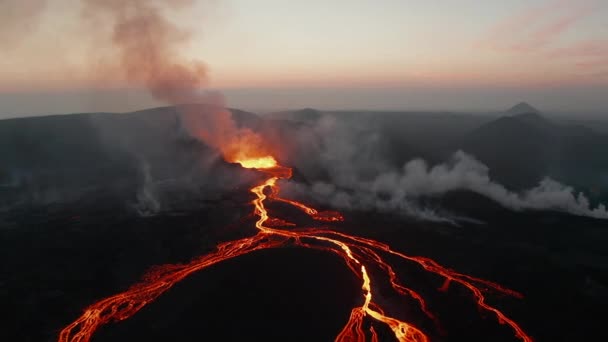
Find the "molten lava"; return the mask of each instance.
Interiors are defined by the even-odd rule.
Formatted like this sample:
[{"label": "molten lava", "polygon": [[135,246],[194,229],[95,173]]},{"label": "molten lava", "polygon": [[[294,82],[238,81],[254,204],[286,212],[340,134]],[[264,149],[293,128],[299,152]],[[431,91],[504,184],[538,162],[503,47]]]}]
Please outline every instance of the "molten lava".
[{"label": "molten lava", "polygon": [[238,159],[234,161],[242,165],[242,167],[246,168],[259,169],[267,169],[277,167],[278,165],[277,161],[271,156],[267,156],[259,158],[250,158]]},{"label": "molten lava", "polygon": [[[425,333],[413,325],[389,315],[374,299],[373,279],[367,271],[371,268],[381,270],[398,295],[412,298],[418,302],[422,312],[432,319],[436,320],[422,296],[402,283],[394,268],[383,256],[389,255],[416,264],[424,270],[442,276],[445,280],[443,290],[451,283],[460,284],[470,291],[479,308],[494,315],[500,323],[511,327],[515,337],[525,342],[531,342],[532,338],[526,334],[520,326],[498,309],[486,303],[484,292],[491,290],[519,298],[521,294],[489,281],[462,274],[440,265],[429,258],[410,256],[394,250],[384,243],[335,231],[322,227],[294,229],[295,224],[271,216],[265,206],[265,200],[279,201],[290,204],[306,213],[315,220],[326,222],[343,221],[342,214],[332,211],[320,212],[297,201],[280,198],[278,180],[291,178],[291,169],[279,165],[273,157],[247,158],[234,161],[246,168],[256,169],[268,175],[267,180],[249,190],[257,197],[253,200],[254,213],[259,217],[255,225],[259,232],[254,236],[219,244],[215,252],[200,257],[184,265],[166,265],[155,267],[145,275],[141,282],[134,285],[126,291],[99,301],[86,308],[83,314],[60,332],[58,342],[87,342],[101,325],[114,321],[121,321],[130,317],[188,275],[220,262],[262,249],[283,247],[289,244],[332,252],[341,257],[347,266],[361,281],[362,296],[360,305],[352,309],[350,317],[335,341],[378,341],[378,336],[373,324],[365,329],[364,322],[368,320],[389,326],[396,340],[404,342],[422,342],[430,340]],[[267,188],[271,191],[269,197],[264,193]]]}]

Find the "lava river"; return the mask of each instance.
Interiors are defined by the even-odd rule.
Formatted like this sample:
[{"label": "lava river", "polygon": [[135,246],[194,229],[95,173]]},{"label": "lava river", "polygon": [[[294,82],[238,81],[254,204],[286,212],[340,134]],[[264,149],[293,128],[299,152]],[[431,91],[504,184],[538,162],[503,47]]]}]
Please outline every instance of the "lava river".
[{"label": "lava river", "polygon": [[379,341],[373,324],[363,324],[367,320],[388,326],[398,341],[429,341],[427,334],[410,323],[391,316],[374,300],[374,282],[367,269],[373,268],[381,270],[397,293],[414,299],[428,317],[436,321],[436,317],[430,311],[422,296],[404,285],[391,264],[384,259],[389,255],[418,265],[425,270],[445,278],[444,289],[451,283],[457,283],[468,289],[479,308],[494,315],[498,323],[510,326],[516,338],[528,342],[533,341],[517,323],[498,309],[486,303],[485,292],[492,291],[520,298],[520,294],[489,281],[463,274],[442,266],[429,258],[410,256],[392,249],[386,244],[369,239],[350,235],[320,226],[311,228],[298,228],[295,224],[271,216],[265,205],[265,201],[282,201],[298,208],[315,220],[323,222],[343,221],[342,214],[332,211],[320,212],[300,202],[280,198],[278,180],[291,178],[291,169],[278,165],[272,156],[251,160],[238,161],[243,167],[255,169],[267,175],[266,181],[249,189],[257,197],[253,200],[254,212],[258,219],[255,224],[258,233],[253,236],[219,244],[214,252],[197,258],[187,264],[158,266],[148,272],[139,283],[135,284],[126,291],[98,301],[85,309],[83,314],[61,331],[58,338],[59,342],[87,342],[100,326],[108,323],[127,319],[187,276],[214,264],[258,250],[293,245],[332,252],[341,257],[348,268],[360,279],[362,295],[360,306],[354,307],[347,322],[335,341]]}]

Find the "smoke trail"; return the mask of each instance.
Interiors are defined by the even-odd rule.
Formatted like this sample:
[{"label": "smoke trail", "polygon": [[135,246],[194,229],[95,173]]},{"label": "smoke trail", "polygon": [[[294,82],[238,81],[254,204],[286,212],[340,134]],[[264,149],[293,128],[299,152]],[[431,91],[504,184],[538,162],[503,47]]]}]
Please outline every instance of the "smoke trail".
[{"label": "smoke trail", "polygon": [[161,204],[151,175],[150,166],[145,160],[140,160],[143,177],[143,183],[136,195],[137,201],[134,205],[134,208],[140,216],[148,216],[153,215],[159,212],[161,208]]},{"label": "smoke trail", "polygon": [[202,99],[198,89],[205,85],[207,77],[206,67],[202,61],[197,60],[189,61],[181,57],[178,53],[182,47],[188,40],[189,33],[179,28],[167,19],[162,12],[162,5],[174,5],[174,0],[154,1],[132,0],[123,1],[107,0],[85,0],[85,19],[93,13],[105,22],[109,21],[112,27],[111,38],[111,48],[116,48],[118,61],[128,80],[137,83],[143,83],[155,98],[170,103],[176,103],[195,102]]},{"label": "smoke trail", "polygon": [[441,217],[432,211],[421,209],[416,205],[416,199],[423,197],[433,197],[457,190],[468,190],[485,196],[512,210],[556,210],[576,215],[608,220],[608,211],[603,203],[593,208],[588,198],[582,193],[575,193],[574,189],[549,178],[542,180],[537,187],[519,193],[511,192],[502,185],[491,180],[489,176],[489,168],[470,155],[458,150],[449,162],[430,167],[424,160],[415,159],[406,163],[400,171],[392,171],[380,174],[370,181],[350,182],[350,188],[339,188],[326,182],[317,182],[309,188],[299,186],[291,189],[300,193],[305,192],[314,196],[317,200],[339,208],[354,209],[372,209],[398,211],[424,219],[436,220]]},{"label": "smoke trail", "polygon": [[[75,24],[81,30],[75,35],[79,40],[73,43],[75,55],[83,59],[82,66],[91,73],[94,79],[126,81],[138,88],[144,87],[156,99],[170,105],[175,105],[179,113],[179,135],[184,133],[199,139],[220,152],[226,160],[233,161],[240,158],[265,155],[269,152],[265,141],[251,130],[240,128],[235,122],[230,111],[226,109],[221,94],[209,90],[207,68],[201,60],[189,58],[185,53],[192,34],[170,18],[174,11],[190,9],[193,4],[192,0],[76,0],[64,7],[50,1],[36,0],[7,0],[0,2],[0,46],[27,39],[27,35],[40,25],[47,14],[59,9],[70,10],[77,4],[82,6],[76,10]],[[141,124],[128,123],[124,120],[115,120],[116,126],[105,120],[90,118],[101,137],[107,138],[103,143],[122,156],[126,151],[129,160],[132,154],[138,160],[149,160],[151,165],[143,165],[141,175],[142,187],[137,194],[136,210],[143,214],[152,214],[166,207],[166,183],[158,183],[172,177],[159,177],[162,164],[177,164],[180,159],[174,156],[161,161],[157,158],[150,158],[150,153],[181,145],[177,143],[184,136],[172,136],[169,130],[147,129],[175,119],[173,110],[160,110],[161,115],[167,114],[166,119],[155,117],[142,118]],[[186,177],[186,170],[203,174],[201,168],[207,166],[200,157],[192,162],[199,167],[181,165],[182,169],[174,168],[180,177]],[[58,36],[62,36],[61,28],[45,27]],[[240,173],[224,175],[229,178],[248,177]],[[89,49],[81,57],[78,48],[82,45]],[[48,197],[52,200],[61,200],[60,192]],[[198,185],[204,180],[202,176],[195,179]],[[178,184],[188,185],[188,178]],[[72,18],[71,12],[64,18]]]},{"label": "smoke trail", "polygon": [[[608,219],[608,211],[602,203],[593,208],[584,193],[576,193],[574,189],[549,178],[545,178],[534,188],[521,192],[512,192],[490,178],[488,167],[474,157],[462,151],[455,152],[448,162],[430,166],[423,159],[413,159],[399,166],[390,162],[390,155],[382,155],[388,150],[386,141],[382,140],[381,130],[365,118],[355,118],[339,121],[330,116],[324,116],[310,129],[304,130],[305,134],[295,135],[302,145],[311,146],[309,153],[320,157],[318,161],[297,161],[297,169],[306,171],[311,168],[320,168],[325,172],[306,173],[312,185],[296,184],[285,184],[281,189],[291,193],[284,196],[307,197],[336,208],[389,211],[398,212],[426,220],[437,221],[459,221],[457,217],[438,208],[422,208],[419,199],[440,196],[450,191],[467,190],[480,194],[493,200],[505,207],[515,210],[556,210],[576,215]],[[405,153],[396,150],[395,154]]]},{"label": "smoke trail", "polygon": [[[85,5],[83,19],[88,20],[100,20],[103,28],[108,21],[112,28],[109,46],[100,45],[116,52],[116,61],[127,80],[138,85],[144,85],[155,98],[172,105],[182,105],[178,107],[187,130],[193,135],[221,151],[228,160],[238,159],[237,153],[246,153],[250,158],[268,154],[268,148],[260,137],[250,130],[237,127],[229,111],[224,108],[224,102],[221,95],[203,90],[207,83],[207,69],[201,60],[188,60],[178,53],[189,41],[190,33],[171,22],[163,12],[169,8],[182,8],[191,5],[192,1],[182,0],[83,0]],[[206,106],[183,105],[184,104],[206,104]]]}]

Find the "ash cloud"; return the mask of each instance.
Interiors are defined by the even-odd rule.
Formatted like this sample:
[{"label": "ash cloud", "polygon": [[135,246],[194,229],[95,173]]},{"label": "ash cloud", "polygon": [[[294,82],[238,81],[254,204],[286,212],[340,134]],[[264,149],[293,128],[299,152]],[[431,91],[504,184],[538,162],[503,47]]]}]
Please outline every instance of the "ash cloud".
[{"label": "ash cloud", "polygon": [[[122,83],[126,81],[132,86],[145,88],[154,99],[168,105],[205,104],[209,107],[202,113],[197,106],[179,106],[184,122],[190,134],[221,151],[224,156],[231,157],[241,151],[249,156],[258,157],[268,154],[269,146],[253,131],[238,126],[233,119],[230,111],[226,109],[223,95],[208,88],[208,68],[201,59],[188,57],[183,52],[191,41],[192,32],[172,18],[172,14],[192,8],[195,2],[191,0],[79,0],[74,4],[81,4],[80,12],[76,19],[79,40],[78,45],[89,46],[80,63],[95,83]],[[18,43],[26,39],[39,26],[48,8],[46,1],[40,0],[22,1],[8,0],[3,2],[0,14],[0,46]],[[216,1],[204,0],[206,4],[216,5]],[[60,35],[64,32],[55,31],[54,35]]]},{"label": "ash cloud", "polygon": [[[40,190],[21,181],[19,186],[31,193],[51,194],[28,199],[32,203],[53,203],[74,198],[51,190],[66,187],[66,183],[101,184],[116,182],[130,197],[135,183],[137,190],[131,205],[139,214],[148,215],[171,208],[171,203],[184,202],[199,195],[209,199],[211,189],[227,189],[249,178],[223,164],[222,158],[231,161],[238,160],[240,154],[253,157],[269,153],[268,148],[263,138],[250,129],[238,125],[225,105],[223,95],[208,89],[207,69],[203,61],[187,57],[183,53],[191,39],[191,32],[171,18],[175,11],[188,10],[194,3],[189,0],[78,0],[82,10],[76,20],[82,30],[78,36],[88,41],[78,41],[78,46],[90,43],[83,64],[95,78],[101,75],[102,80],[125,81],[138,88],[143,86],[156,100],[171,106],[122,115],[92,114],[82,118],[76,117],[66,118],[61,126],[38,119],[32,132],[25,123],[23,129],[33,134],[23,139],[31,141],[29,156],[17,156],[13,158],[35,173],[35,183],[43,179],[45,188]],[[16,18],[28,21],[18,23],[7,20],[0,27],[38,26],[46,10],[44,1],[9,1],[2,8],[1,19],[6,14],[14,13]],[[25,39],[30,31],[0,30],[8,33],[11,39]],[[48,165],[36,161],[34,155],[46,158],[45,150],[53,150]],[[64,141],[74,144],[52,144],[58,136]],[[83,191],[75,189],[76,195],[83,195]],[[44,137],[49,138],[51,142],[44,144]],[[69,171],[72,178],[64,176]]]},{"label": "ash cloud", "polygon": [[157,188],[153,180],[150,170],[150,164],[144,160],[142,162],[143,183],[136,195],[137,200],[133,207],[140,216],[148,216],[156,214],[161,210],[161,205]]},{"label": "ash cloud", "polygon": [[170,8],[184,9],[192,5],[192,1],[182,0],[129,0],[125,1],[91,0],[83,0],[85,4],[84,20],[97,20],[112,24],[112,30],[108,45],[101,44],[101,48],[116,52],[116,63],[130,82],[144,85],[153,97],[168,104],[175,105],[198,103],[209,104],[206,113],[200,113],[200,107],[192,106],[181,106],[180,109],[185,126],[192,135],[221,151],[225,157],[237,160],[240,154],[250,157],[257,157],[269,154],[268,147],[260,136],[249,129],[238,127],[224,104],[223,96],[215,92],[204,91],[207,84],[207,68],[201,60],[189,60],[178,53],[190,41],[190,33],[169,20],[165,12]]},{"label": "ash cloud", "polygon": [[38,28],[40,20],[46,9],[47,5],[47,0],[4,0],[1,2],[0,19],[0,47],[7,48],[12,48],[20,44],[29,34],[33,34]]},{"label": "ash cloud", "polygon": [[[129,164],[131,177],[134,181],[134,186],[130,186],[134,193],[133,198],[129,198],[128,207],[141,216],[149,216],[159,213],[198,207],[219,199],[232,189],[253,181],[254,175],[242,172],[240,168],[226,164],[218,151],[196,139],[185,129],[178,108],[159,108],[157,109],[123,115],[101,115],[92,121],[97,131],[99,143],[108,150],[108,155],[122,158],[121,164]],[[206,113],[207,106],[197,106],[202,114]]]},{"label": "ash cloud", "polygon": [[123,1],[93,0],[83,0],[85,5],[83,19],[93,21],[97,20],[105,25],[110,24],[112,29],[109,39],[96,48],[115,51],[116,61],[129,81],[144,84],[154,97],[168,103],[183,103],[210,100],[198,91],[206,84],[207,76],[207,70],[205,64],[199,60],[189,60],[179,55],[179,51],[188,43],[190,33],[179,27],[169,20],[164,13],[168,7],[182,6],[187,4],[183,1],[158,0],[154,1],[132,0]]},{"label": "ash cloud", "polygon": [[[473,156],[462,151],[455,152],[447,162],[431,165],[423,159],[415,158],[407,162],[401,167],[394,166],[382,156],[382,151],[386,149],[382,136],[371,121],[350,120],[346,123],[338,122],[329,116],[318,121],[314,129],[320,151],[320,165],[327,170],[327,179],[313,181],[311,185],[297,184],[285,184],[285,190],[291,196],[308,197],[335,208],[389,211],[395,211],[426,220],[455,222],[459,218],[436,208],[426,208],[421,205],[420,199],[438,197],[451,191],[466,190],[480,194],[495,201],[505,207],[516,211],[527,210],[554,210],[581,216],[603,219],[608,219],[608,211],[602,203],[593,208],[588,197],[569,186],[560,183],[550,178],[543,179],[537,186],[527,190],[515,192],[494,181],[490,177],[489,168]],[[301,139],[309,139],[310,134],[301,135]],[[307,165],[301,165],[305,170]]]}]

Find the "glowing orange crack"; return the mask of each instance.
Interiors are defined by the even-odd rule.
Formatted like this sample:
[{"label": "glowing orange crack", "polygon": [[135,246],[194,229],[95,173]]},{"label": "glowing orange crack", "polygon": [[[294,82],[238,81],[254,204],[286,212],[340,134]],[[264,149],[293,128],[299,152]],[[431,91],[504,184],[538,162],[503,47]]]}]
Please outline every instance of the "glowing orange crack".
[{"label": "glowing orange crack", "polygon": [[[190,274],[225,260],[237,257],[261,249],[281,247],[289,242],[305,248],[312,248],[332,252],[342,257],[349,268],[362,280],[363,304],[352,309],[349,319],[335,341],[365,341],[368,334],[363,327],[364,318],[369,317],[388,326],[398,341],[409,342],[425,342],[429,339],[422,331],[410,324],[386,315],[380,306],[373,302],[373,292],[372,281],[363,262],[370,263],[386,273],[392,286],[400,295],[409,296],[418,301],[422,311],[432,319],[436,320],[419,294],[401,284],[393,268],[380,256],[379,252],[387,253],[418,264],[427,271],[443,276],[446,280],[446,286],[451,282],[459,283],[471,291],[479,307],[495,314],[500,323],[508,324],[514,331],[515,336],[525,342],[533,341],[518,325],[499,310],[487,304],[481,288],[477,284],[502,293],[520,298],[520,294],[489,281],[462,274],[441,266],[431,259],[422,257],[412,257],[392,250],[388,245],[369,239],[349,235],[331,230],[318,228],[310,228],[298,231],[277,229],[264,225],[267,222],[273,225],[293,224],[270,216],[263,203],[268,197],[263,193],[266,188],[270,189],[271,199],[288,203],[302,210],[316,220],[329,222],[343,220],[342,214],[335,212],[320,212],[299,202],[280,198],[277,182],[279,178],[291,178],[291,169],[280,166],[272,156],[260,158],[237,160],[244,168],[254,168],[269,175],[269,179],[249,190],[257,196],[252,202],[255,214],[260,218],[254,223],[259,232],[256,236],[219,244],[216,251],[196,259],[185,265],[165,265],[156,267],[146,274],[140,283],[134,285],[126,291],[99,301],[88,307],[80,317],[62,330],[58,338],[58,342],[87,342],[101,325],[129,318],[170,288]],[[371,341],[378,341],[378,335],[371,325],[368,331]],[[318,245],[304,242],[303,238],[319,242]]]}]

